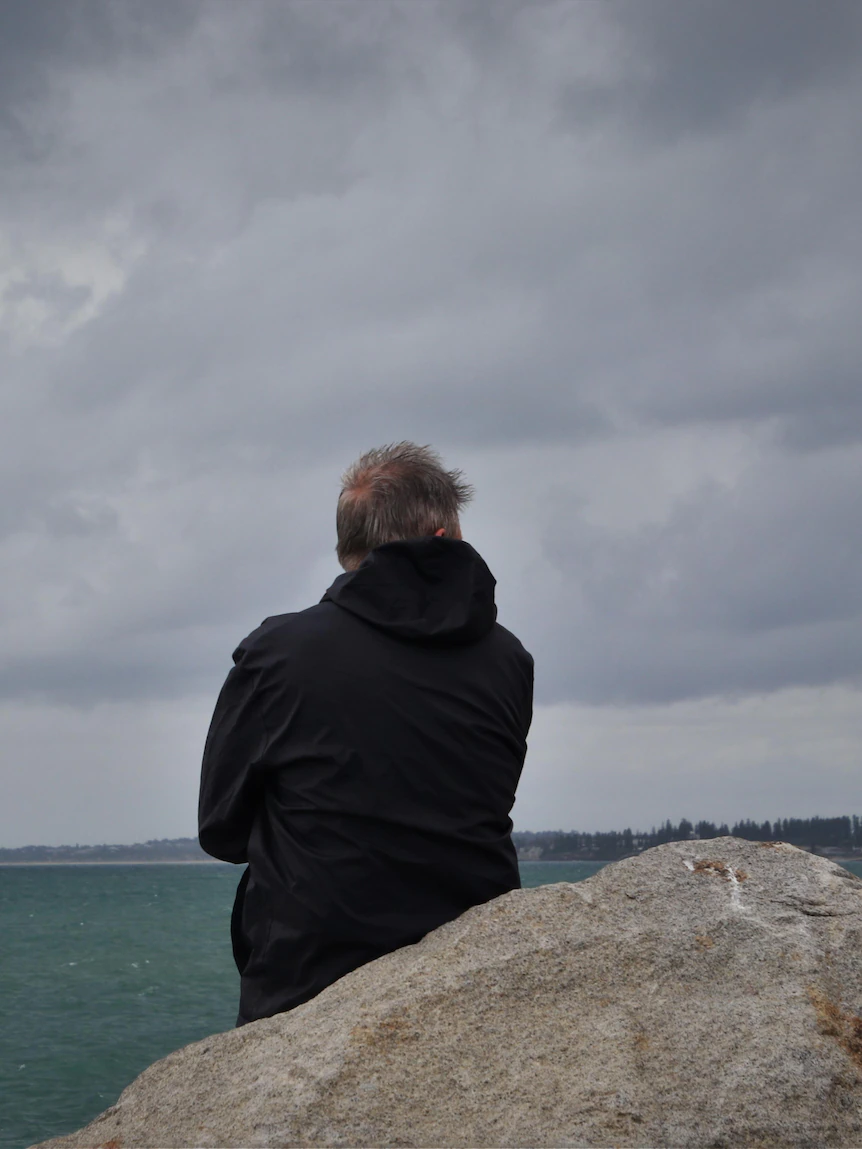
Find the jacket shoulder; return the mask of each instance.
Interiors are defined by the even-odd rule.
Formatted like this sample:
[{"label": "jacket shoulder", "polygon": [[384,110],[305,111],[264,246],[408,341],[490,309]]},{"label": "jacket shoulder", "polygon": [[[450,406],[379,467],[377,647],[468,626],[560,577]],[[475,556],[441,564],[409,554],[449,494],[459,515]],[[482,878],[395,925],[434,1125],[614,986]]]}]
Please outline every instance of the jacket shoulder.
[{"label": "jacket shoulder", "polygon": [[302,611],[286,613],[267,617],[261,624],[240,642],[233,654],[233,659],[235,663],[272,651],[301,637],[321,632],[338,612],[334,604],[326,602],[316,604]]},{"label": "jacket shoulder", "polygon": [[502,645],[516,657],[532,667],[534,664],[533,656],[527,651],[517,636],[499,623],[495,621],[494,628],[494,633],[498,642]]}]

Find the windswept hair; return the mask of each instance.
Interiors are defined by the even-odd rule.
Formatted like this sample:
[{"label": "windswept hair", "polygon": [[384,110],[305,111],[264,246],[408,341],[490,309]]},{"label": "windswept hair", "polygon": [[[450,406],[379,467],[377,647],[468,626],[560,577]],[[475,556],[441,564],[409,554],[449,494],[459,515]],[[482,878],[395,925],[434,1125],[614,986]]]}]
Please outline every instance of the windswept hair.
[{"label": "windswept hair", "polygon": [[355,570],[372,549],[389,542],[431,536],[442,527],[450,537],[459,529],[459,511],[473,496],[473,487],[463,481],[461,470],[444,470],[439,454],[430,447],[405,441],[367,451],[343,474],[336,515],[338,560],[345,570]]}]

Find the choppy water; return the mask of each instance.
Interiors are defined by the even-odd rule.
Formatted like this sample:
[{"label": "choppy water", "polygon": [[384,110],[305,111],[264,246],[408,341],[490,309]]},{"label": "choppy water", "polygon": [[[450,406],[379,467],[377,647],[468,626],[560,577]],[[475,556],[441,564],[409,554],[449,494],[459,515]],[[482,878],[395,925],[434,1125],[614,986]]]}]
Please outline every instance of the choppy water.
[{"label": "choppy water", "polygon": [[[78,1128],[113,1102],[124,1087],[150,1063],[184,1044],[234,1026],[238,986],[228,938],[228,919],[239,871],[231,866],[205,865],[103,865],[0,867],[0,1149],[22,1149],[33,1142]],[[526,863],[521,864],[524,887],[588,878],[602,867],[600,863]],[[850,865],[862,877],[862,864]]]}]

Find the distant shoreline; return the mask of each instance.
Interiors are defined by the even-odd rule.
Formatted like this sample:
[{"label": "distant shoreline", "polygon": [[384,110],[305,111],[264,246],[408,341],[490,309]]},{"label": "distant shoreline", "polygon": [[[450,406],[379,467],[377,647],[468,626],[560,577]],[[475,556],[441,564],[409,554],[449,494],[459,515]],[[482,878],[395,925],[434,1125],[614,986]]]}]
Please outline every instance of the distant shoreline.
[{"label": "distant shoreline", "polygon": [[[199,859],[131,860],[29,861],[0,861],[0,868],[109,866],[179,866],[212,865],[232,866],[236,864],[213,858]],[[589,859],[521,859],[518,864],[563,865],[596,864],[607,865],[628,859],[606,859],[593,858]],[[862,862],[862,855],[841,856],[814,854],[813,856],[841,864],[847,862]]]},{"label": "distant shoreline", "polygon": [[[144,866],[167,865],[207,865],[216,864],[228,866],[235,864],[214,858],[202,859],[95,860],[31,861],[0,861],[0,867],[95,866],[130,866],[135,865]],[[623,859],[592,859],[520,859],[518,864],[566,865],[589,864],[607,864]]]},{"label": "distant shoreline", "polygon": [[[517,850],[519,863],[566,864],[576,863],[606,865],[640,855],[643,851],[668,842],[700,843],[697,849],[711,848],[703,845],[717,837],[736,836],[748,841],[783,842],[841,863],[862,860],[862,817],[855,815],[830,818],[786,819],[760,825],[748,820],[735,823],[731,832],[723,822],[718,828],[711,822],[691,823],[684,819],[676,826],[669,820],[657,830],[590,833],[575,831],[532,831],[512,830],[511,839]],[[201,847],[197,835],[179,838],[155,838],[133,843],[65,843],[55,846],[33,843],[15,847],[0,846],[0,865],[139,865],[212,864],[221,860],[210,858]],[[608,858],[600,855],[604,848],[612,852]]]},{"label": "distant shoreline", "polygon": [[233,865],[215,858],[199,859],[100,860],[30,861],[0,861],[0,867],[91,866],[125,866],[136,865],[143,866],[166,865]]}]

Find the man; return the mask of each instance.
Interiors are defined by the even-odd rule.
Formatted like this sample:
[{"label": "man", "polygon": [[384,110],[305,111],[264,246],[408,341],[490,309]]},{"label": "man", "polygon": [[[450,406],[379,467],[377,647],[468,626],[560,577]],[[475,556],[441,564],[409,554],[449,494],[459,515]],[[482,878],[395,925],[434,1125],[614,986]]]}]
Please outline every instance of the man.
[{"label": "man", "polygon": [[209,854],[229,862],[248,863],[237,893],[231,925],[234,955],[241,977],[239,1025],[294,1008],[361,964],[419,939],[467,909],[520,886],[509,816],[524,759],[532,712],[533,660],[514,635],[495,622],[494,579],[481,557],[461,536],[459,513],[473,493],[458,471],[445,471],[431,448],[404,443],[367,452],[344,475],[337,510],[337,555],[344,570],[316,606],[268,619],[239,645],[215,710],[204,753],[199,808],[200,843]]}]

